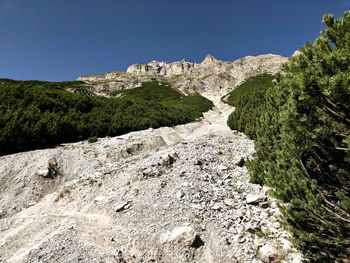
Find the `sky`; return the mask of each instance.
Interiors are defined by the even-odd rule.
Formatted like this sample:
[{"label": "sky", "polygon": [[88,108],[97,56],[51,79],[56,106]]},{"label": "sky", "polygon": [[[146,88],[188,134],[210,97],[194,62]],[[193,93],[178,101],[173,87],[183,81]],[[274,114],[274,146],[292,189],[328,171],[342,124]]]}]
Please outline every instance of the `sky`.
[{"label": "sky", "polygon": [[111,71],[124,71],[133,63],[147,63],[153,60],[170,62],[184,60],[200,63],[208,53],[221,60],[230,61],[249,55],[257,55],[271,53],[289,57],[296,50],[308,41],[314,41],[319,35],[324,26],[321,22],[323,14],[332,13],[338,17],[350,9],[350,0],[0,0],[0,78],[10,78],[20,80],[27,80],[31,79],[53,81],[75,80],[77,77]]}]

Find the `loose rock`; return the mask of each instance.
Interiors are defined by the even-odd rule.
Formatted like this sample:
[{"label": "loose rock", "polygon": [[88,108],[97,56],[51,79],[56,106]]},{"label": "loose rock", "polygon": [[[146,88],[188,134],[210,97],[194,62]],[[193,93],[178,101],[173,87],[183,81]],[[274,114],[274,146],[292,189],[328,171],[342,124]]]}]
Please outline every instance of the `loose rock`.
[{"label": "loose rock", "polygon": [[181,226],[173,229],[173,231],[169,232],[166,233],[161,235],[161,241],[164,243],[170,242],[174,243],[178,243],[183,245],[186,246],[191,246],[193,245],[197,235],[196,231],[194,230],[192,226]]}]

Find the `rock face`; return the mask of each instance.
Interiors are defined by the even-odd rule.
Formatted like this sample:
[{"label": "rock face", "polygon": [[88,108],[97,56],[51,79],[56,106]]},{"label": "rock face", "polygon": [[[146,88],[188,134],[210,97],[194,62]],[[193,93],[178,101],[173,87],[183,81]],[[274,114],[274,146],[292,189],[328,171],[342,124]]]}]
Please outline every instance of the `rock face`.
[{"label": "rock face", "polygon": [[160,81],[164,81],[170,83],[173,87],[186,92],[197,92],[208,97],[222,97],[231,91],[247,78],[258,74],[267,73],[274,74],[279,70],[281,65],[287,61],[287,59],[278,55],[268,54],[254,57],[249,56],[230,62],[226,62],[215,59],[213,56],[209,55],[199,64],[188,62],[184,60],[177,62],[170,63],[153,61],[147,64],[136,64],[129,67],[126,72],[112,72],[84,77],[79,77],[78,80],[88,83],[93,90],[97,93],[106,93],[114,90],[129,89],[138,86],[141,82],[148,81],[155,78]]}]

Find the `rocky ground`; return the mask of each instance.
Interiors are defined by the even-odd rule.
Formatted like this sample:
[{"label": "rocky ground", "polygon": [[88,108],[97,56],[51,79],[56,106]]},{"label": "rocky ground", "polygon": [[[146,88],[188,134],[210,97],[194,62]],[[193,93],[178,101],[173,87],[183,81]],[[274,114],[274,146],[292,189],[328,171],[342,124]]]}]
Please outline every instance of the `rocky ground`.
[{"label": "rocky ground", "polygon": [[62,145],[56,148],[9,155],[0,158],[0,262],[12,263],[27,262],[163,262],[211,262],[216,263],[243,262],[301,262],[301,257],[288,240],[290,235],[282,230],[276,219],[278,212],[275,201],[266,195],[266,189],[249,183],[249,176],[243,162],[254,156],[254,144],[242,134],[230,131],[225,124],[228,114],[233,109],[216,99],[216,108],[208,112],[200,122],[169,128],[151,129],[111,138],[103,138],[92,144],[85,142]]}]

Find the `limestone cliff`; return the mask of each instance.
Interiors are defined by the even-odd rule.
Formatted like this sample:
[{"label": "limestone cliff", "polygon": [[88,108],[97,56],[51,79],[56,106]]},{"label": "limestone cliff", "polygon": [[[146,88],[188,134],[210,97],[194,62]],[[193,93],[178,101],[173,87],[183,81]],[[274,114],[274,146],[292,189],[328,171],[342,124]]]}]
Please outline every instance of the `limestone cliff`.
[{"label": "limestone cliff", "polygon": [[221,97],[231,91],[248,77],[264,73],[275,74],[280,68],[288,59],[278,55],[267,54],[258,56],[249,56],[230,62],[217,60],[213,56],[209,55],[199,64],[190,62],[183,60],[171,63],[153,61],[147,64],[139,64],[131,65],[126,72],[111,72],[89,76],[79,77],[78,80],[88,83],[96,93],[107,93],[114,90],[129,89],[138,86],[141,82],[150,80],[155,77],[157,80],[171,83],[173,87],[186,92],[197,92],[209,97]]}]

